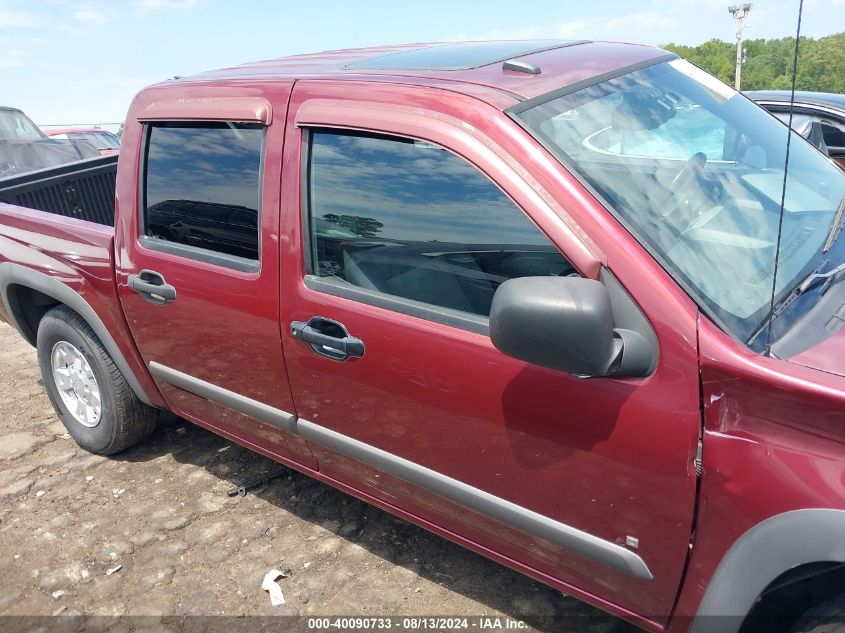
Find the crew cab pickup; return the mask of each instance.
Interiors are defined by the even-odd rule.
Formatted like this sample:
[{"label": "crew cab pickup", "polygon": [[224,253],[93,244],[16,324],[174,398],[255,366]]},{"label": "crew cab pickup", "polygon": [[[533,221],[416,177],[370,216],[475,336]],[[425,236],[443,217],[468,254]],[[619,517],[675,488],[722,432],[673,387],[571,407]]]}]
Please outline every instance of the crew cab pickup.
[{"label": "crew cab pickup", "polygon": [[733,631],[770,616],[770,629],[819,630],[820,614],[842,615],[845,544],[845,288],[841,280],[844,173],[815,148],[783,126],[751,101],[682,59],[657,48],[604,42],[545,41],[458,43],[349,50],[271,60],[169,81],[144,89],[130,104],[121,154],[0,182],[0,314],[36,347],[47,393],[70,434],[89,452],[113,454],[143,439],[167,410],[649,630]]}]

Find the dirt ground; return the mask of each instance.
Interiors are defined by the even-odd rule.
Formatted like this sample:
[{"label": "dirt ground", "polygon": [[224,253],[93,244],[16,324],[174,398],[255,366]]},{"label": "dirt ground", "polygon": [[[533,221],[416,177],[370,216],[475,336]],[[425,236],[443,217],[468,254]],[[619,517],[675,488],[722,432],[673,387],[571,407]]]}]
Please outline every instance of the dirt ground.
[{"label": "dirt ground", "polygon": [[[91,455],[78,448],[57,418],[39,382],[35,351],[11,328],[0,323],[0,616],[100,615],[105,616],[232,615],[369,616],[390,615],[499,616],[525,622],[528,630],[626,632],[635,629],[556,591],[291,470],[242,497],[227,497],[230,486],[279,469],[277,464],[188,423],[175,419],[160,426],[149,440],[112,459]],[[280,582],[287,603],[272,607],[267,593],[259,589],[263,577],[273,567],[290,574]]]}]

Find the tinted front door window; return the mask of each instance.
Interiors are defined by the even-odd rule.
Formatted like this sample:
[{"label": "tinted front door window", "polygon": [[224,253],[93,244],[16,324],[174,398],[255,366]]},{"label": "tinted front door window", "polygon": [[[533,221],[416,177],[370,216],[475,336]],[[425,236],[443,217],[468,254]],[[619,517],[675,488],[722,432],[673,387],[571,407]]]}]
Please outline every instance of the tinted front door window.
[{"label": "tinted front door window", "polygon": [[425,142],[367,135],[314,132],[311,138],[310,203],[312,271],[319,276],[337,278],[360,287],[445,308],[487,316],[496,287],[508,279],[525,276],[577,274],[548,239],[507,196],[471,164],[444,149]]}]

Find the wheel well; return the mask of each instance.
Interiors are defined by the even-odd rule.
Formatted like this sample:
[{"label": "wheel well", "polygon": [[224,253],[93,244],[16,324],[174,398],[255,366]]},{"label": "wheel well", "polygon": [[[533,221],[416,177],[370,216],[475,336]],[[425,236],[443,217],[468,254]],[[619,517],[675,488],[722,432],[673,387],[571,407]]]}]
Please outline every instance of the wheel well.
[{"label": "wheel well", "polygon": [[755,633],[764,631],[768,633],[788,633],[802,614],[823,602],[843,593],[842,587],[845,582],[845,563],[830,561],[821,561],[801,565],[785,572],[770,583],[760,595],[746,618],[741,629],[741,633]]},{"label": "wheel well", "polygon": [[[37,331],[41,320],[50,308],[59,305],[65,305],[89,325],[114,361],[135,394],[143,403],[155,406],[108,329],[96,312],[77,291],[57,278],[18,264],[0,261],[0,291],[10,319],[28,342],[37,346]],[[142,359],[135,356],[138,372],[152,383],[145,366],[141,365]],[[159,406],[164,403],[159,393],[155,401]],[[131,353],[137,354],[137,349],[132,348]]]},{"label": "wheel well", "polygon": [[7,291],[11,310],[21,329],[21,333],[31,345],[36,346],[37,342],[37,334],[39,323],[47,311],[62,302],[39,291],[24,286],[12,284],[8,286]]}]

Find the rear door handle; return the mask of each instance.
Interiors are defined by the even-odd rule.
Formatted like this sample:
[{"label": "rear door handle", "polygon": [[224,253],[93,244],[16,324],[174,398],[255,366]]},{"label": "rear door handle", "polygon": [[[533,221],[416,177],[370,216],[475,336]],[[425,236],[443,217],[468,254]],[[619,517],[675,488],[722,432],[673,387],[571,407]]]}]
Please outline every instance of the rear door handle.
[{"label": "rear door handle", "polygon": [[163,276],[159,273],[146,269],[137,274],[130,274],[128,278],[128,285],[130,289],[140,294],[145,301],[156,305],[163,305],[176,299],[176,289],[171,285],[167,284]]},{"label": "rear door handle", "polygon": [[319,355],[335,360],[342,361],[352,357],[362,357],[365,350],[363,340],[350,336],[345,326],[336,321],[320,317],[312,317],[308,322],[294,321],[290,323],[290,331],[293,338],[309,344],[313,351]]}]

